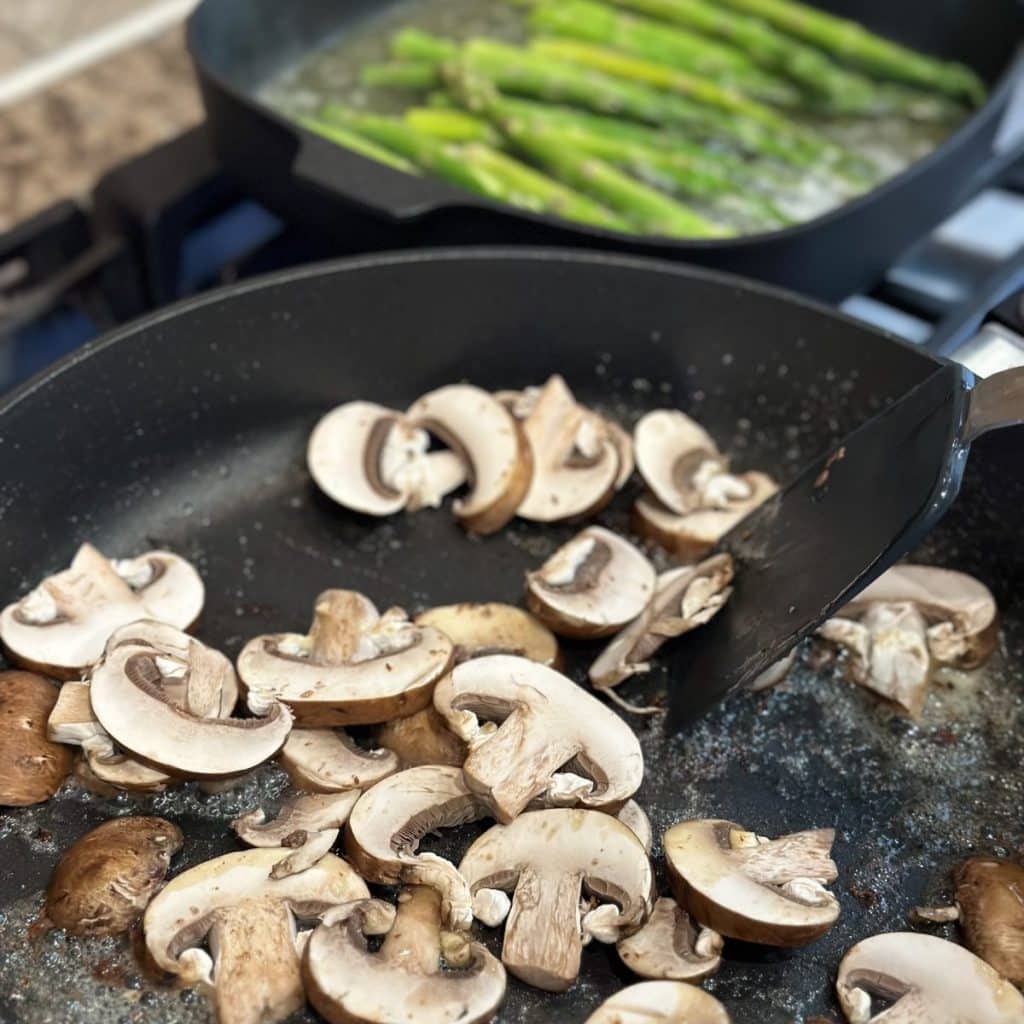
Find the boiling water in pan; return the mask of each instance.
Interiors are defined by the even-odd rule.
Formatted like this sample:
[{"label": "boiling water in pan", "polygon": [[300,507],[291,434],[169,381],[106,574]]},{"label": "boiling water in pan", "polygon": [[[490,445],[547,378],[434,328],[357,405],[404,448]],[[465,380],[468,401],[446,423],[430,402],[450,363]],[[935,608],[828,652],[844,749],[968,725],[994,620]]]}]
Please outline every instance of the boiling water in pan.
[{"label": "boiling water in pan", "polygon": [[[1005,556],[982,540],[989,517],[1022,504],[1024,487],[979,476],[980,453],[957,509],[919,557],[973,572],[993,586],[1004,612],[1003,641],[995,657],[983,672],[948,677],[936,686],[919,725],[901,719],[837,676],[801,667],[783,687],[761,694],[738,694],[680,737],[665,740],[656,722],[637,720],[648,768],[639,797],[659,834],[682,817],[723,816],[769,836],[811,827],[837,827],[839,923],[825,938],[803,951],[785,952],[727,943],[724,967],[707,985],[741,1024],[798,1020],[821,1013],[839,1019],[830,992],[842,953],[860,937],[904,927],[910,906],[943,901],[948,869],[965,854],[1023,854],[1024,620],[1016,581],[1005,579]],[[571,528],[541,528],[518,522],[487,542],[467,540],[446,509],[378,522],[342,514],[314,490],[302,465],[308,421],[284,418],[199,451],[191,465],[162,477],[140,476],[131,499],[111,508],[75,509],[75,527],[113,553],[126,544],[165,544],[196,562],[208,583],[208,601],[198,635],[234,656],[252,634],[305,627],[313,595],[330,585],[363,589],[381,604],[400,602],[411,611],[459,600],[520,600],[522,575],[572,533]],[[283,773],[268,765],[237,792],[206,798],[191,786],[158,797],[100,800],[68,784],[59,796],[41,807],[5,812],[0,821],[0,989],[4,994],[0,1019],[25,1024],[49,1022],[198,1024],[212,1019],[206,1000],[197,993],[162,987],[142,974],[125,940],[78,940],[32,932],[52,865],[73,840],[108,817],[132,813],[159,813],[179,823],[188,839],[173,872],[240,846],[226,828],[232,817],[258,804],[271,809],[287,787]],[[646,408],[677,405],[709,423],[739,469],[764,468],[785,476],[823,447],[837,426],[869,416],[875,402],[852,399],[853,383],[826,371],[781,411],[758,401],[740,409],[727,393],[702,391],[696,375],[682,387],[617,375],[608,357],[596,360],[590,380],[572,379],[581,397],[629,424]],[[502,1022],[583,1021],[601,1000],[631,980],[611,948],[593,944],[584,953],[581,979],[569,993],[555,997],[511,982]],[[670,656],[647,679],[624,686],[627,696],[646,700],[662,695],[672,676]],[[454,858],[484,826],[468,826],[425,845]],[[567,642],[568,671],[579,680],[594,649]],[[612,528],[628,529],[628,495],[600,517]],[[482,929],[485,939],[497,953],[501,933]],[[759,365],[755,373],[786,373]]]}]

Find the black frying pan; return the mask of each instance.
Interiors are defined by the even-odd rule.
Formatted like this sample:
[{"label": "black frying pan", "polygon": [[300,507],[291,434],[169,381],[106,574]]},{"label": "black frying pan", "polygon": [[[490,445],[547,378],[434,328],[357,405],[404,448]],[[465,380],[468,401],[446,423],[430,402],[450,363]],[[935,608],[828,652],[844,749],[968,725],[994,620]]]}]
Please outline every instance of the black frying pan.
[{"label": "black frying pan", "polygon": [[[234,655],[253,634],[306,627],[313,596],[330,585],[363,589],[378,603],[420,608],[460,600],[520,600],[523,573],[574,531],[517,523],[483,542],[468,540],[447,509],[378,521],[347,514],[320,496],[304,469],[305,439],[320,414],[344,400],[361,397],[401,407],[430,388],[465,377],[489,388],[524,386],[561,371],[581,397],[630,424],[642,410],[672,404],[700,417],[742,468],[763,468],[787,480],[802,464],[934,370],[933,359],[822,308],[727,277],[626,258],[522,251],[443,252],[367,259],[292,272],[186,303],[105,339],[37,379],[0,405],[0,601],[6,603],[69,560],[77,543],[89,539],[114,556],[163,544],[193,560],[206,578],[209,598],[197,634]],[[710,986],[740,1024],[768,1024],[835,1012],[830,989],[842,952],[862,936],[902,927],[909,906],[942,899],[946,871],[966,852],[1024,852],[1024,674],[1024,550],[1018,537],[1024,478],[1020,471],[1021,430],[978,443],[959,504],[917,557],[974,573],[992,587],[1003,610],[1002,648],[987,669],[935,694],[919,727],[893,716],[855,686],[803,670],[775,693],[740,693],[675,739],[638,720],[648,765],[641,799],[659,832],[685,816],[728,816],[766,835],[834,824],[842,916],[832,933],[806,950],[792,953],[727,944],[725,966]],[[239,794],[203,799],[190,789],[160,798],[106,802],[72,790],[37,809],[2,812],[0,832],[0,1019],[15,1022],[206,1021],[202,998],[151,985],[121,944],[26,936],[57,854],[88,828],[133,808],[167,814],[190,838],[176,870],[238,846],[225,827],[232,815],[282,792],[281,774],[268,767]],[[575,989],[557,998],[512,983],[501,1021],[578,1022],[629,978],[609,947],[592,946]],[[649,678],[623,688],[634,699],[652,699],[665,687],[682,652],[676,647]],[[578,680],[594,649],[567,644],[569,670]],[[601,519],[626,530],[629,502],[625,494]],[[467,826],[435,848],[456,856],[475,829]]]},{"label": "black frying pan", "polygon": [[827,0],[818,6],[855,18],[871,28],[925,52],[965,62],[976,69],[993,90],[987,103],[935,152],[880,188],[814,221],[775,233],[717,242],[656,241],[577,226],[545,216],[519,212],[469,194],[430,177],[414,177],[391,170],[322,139],[275,112],[257,98],[258,90],[281,69],[291,66],[326,41],[345,34],[384,5],[378,0],[204,0],[189,23],[189,46],[197,70],[215,150],[224,164],[250,191],[291,220],[330,234],[352,253],[410,246],[476,243],[565,245],[626,251],[701,264],[778,283],[834,302],[875,283],[903,250],[923,236],[981,183],[971,181],[992,155],[992,142],[1015,79],[1014,56],[1024,36],[1024,5],[1018,0],[947,0],[904,2],[885,0]]}]

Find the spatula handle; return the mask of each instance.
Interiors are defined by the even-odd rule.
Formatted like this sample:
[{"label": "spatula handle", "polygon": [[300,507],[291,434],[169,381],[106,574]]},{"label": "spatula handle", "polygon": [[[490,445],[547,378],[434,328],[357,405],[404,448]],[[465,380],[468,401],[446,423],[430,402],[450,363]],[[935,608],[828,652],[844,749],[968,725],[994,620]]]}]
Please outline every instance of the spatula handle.
[{"label": "spatula handle", "polygon": [[1024,367],[1001,372],[989,378],[978,380],[971,394],[970,403],[964,439],[972,441],[990,431],[1010,426],[1024,425]]}]

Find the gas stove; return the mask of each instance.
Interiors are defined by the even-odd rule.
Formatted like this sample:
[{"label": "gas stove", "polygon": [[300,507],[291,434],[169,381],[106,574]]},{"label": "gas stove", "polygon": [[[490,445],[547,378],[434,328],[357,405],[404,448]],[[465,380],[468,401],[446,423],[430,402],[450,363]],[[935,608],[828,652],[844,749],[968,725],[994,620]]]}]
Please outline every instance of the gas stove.
[{"label": "gas stove", "polygon": [[[238,191],[217,166],[202,127],[181,136],[106,174],[86,201],[63,201],[0,237],[0,395],[116,325],[216,286],[313,261],[373,251],[373,240],[354,232],[347,247],[296,229]],[[986,186],[933,233],[910,249],[868,293],[850,296],[839,308],[915,344],[952,352],[983,376],[987,367],[1024,363],[1024,351],[1016,334],[1024,328],[1024,299],[1005,301],[989,320],[988,314],[1016,284],[1014,268],[1024,248],[1024,151],[1006,146],[985,170]],[[1024,123],[1024,94],[1009,121]],[[969,349],[960,348],[972,336]]]}]

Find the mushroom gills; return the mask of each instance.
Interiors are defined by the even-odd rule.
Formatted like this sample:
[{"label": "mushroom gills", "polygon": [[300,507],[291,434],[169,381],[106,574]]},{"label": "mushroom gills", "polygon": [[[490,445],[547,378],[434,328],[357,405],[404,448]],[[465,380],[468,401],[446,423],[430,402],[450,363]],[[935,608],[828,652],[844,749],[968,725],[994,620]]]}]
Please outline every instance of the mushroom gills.
[{"label": "mushroom gills", "polygon": [[385,741],[380,748],[368,751],[361,748],[341,729],[313,729],[293,728],[277,758],[297,789],[322,793],[342,792],[367,788],[399,769],[398,752],[389,749]]},{"label": "mushroom gills", "polygon": [[645,978],[696,982],[710,976],[718,971],[721,964],[722,936],[711,929],[695,927],[689,916],[672,898],[658,898],[648,920],[640,930],[616,943],[620,960],[632,971]]}]

